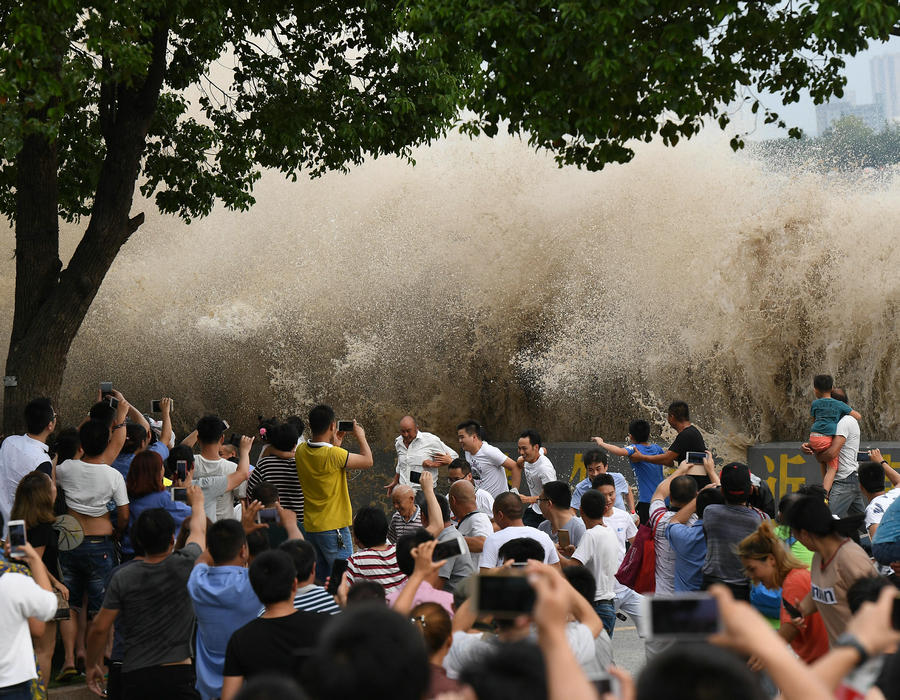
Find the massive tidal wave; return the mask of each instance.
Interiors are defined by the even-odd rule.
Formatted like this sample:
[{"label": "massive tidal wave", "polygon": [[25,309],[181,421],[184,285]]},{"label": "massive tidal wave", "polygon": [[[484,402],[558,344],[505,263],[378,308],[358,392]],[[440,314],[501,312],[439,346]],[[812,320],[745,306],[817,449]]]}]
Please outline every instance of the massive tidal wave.
[{"label": "massive tidal wave", "polygon": [[[900,183],[897,178],[872,183],[762,164],[711,136],[673,149],[643,146],[632,163],[594,174],[556,167],[550,158],[511,138],[471,141],[458,137],[418,151],[414,168],[388,158],[314,181],[287,183],[277,174],[266,174],[257,189],[257,205],[245,215],[221,210],[189,226],[140,202],[148,221],[124,247],[101,289],[70,354],[61,402],[63,422],[76,424],[98,381],[110,379],[141,407],[164,394],[174,395],[180,428],[187,428],[203,411],[216,411],[244,430],[254,428],[257,415],[304,413],[313,402],[328,401],[345,417],[356,417],[386,446],[401,416],[411,411],[423,425],[450,438],[458,420],[476,416],[495,439],[509,439],[524,427],[536,427],[550,440],[623,439],[629,418],[644,416],[663,429],[664,407],[675,397],[689,402],[695,420],[724,452],[736,454],[754,440],[797,439],[808,431],[812,375],[828,371],[846,388],[868,438],[897,438],[900,426],[900,356],[897,339],[900,304]],[[7,338],[12,314],[12,232],[3,237],[0,325]],[[81,228],[65,229],[62,250],[70,255]]]}]

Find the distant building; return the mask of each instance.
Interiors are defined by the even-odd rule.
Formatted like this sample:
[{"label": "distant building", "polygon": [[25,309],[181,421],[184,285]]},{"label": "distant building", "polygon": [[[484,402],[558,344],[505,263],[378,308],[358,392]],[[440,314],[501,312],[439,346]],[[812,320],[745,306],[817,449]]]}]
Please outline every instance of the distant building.
[{"label": "distant building", "polygon": [[872,58],[870,62],[871,83],[873,95],[880,97],[884,106],[886,117],[891,120],[900,120],[900,54],[887,54]]},{"label": "distant building", "polygon": [[820,136],[832,126],[836,121],[846,116],[854,116],[858,118],[875,131],[880,131],[884,128],[888,117],[880,94],[876,94],[874,103],[868,104],[856,105],[853,93],[847,91],[845,99],[835,100],[815,107],[817,127],[817,131]]}]

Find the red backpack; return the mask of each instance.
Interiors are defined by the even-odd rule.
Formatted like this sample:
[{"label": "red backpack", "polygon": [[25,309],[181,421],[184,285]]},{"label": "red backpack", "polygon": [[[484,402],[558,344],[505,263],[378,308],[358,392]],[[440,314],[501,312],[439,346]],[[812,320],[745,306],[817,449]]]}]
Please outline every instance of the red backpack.
[{"label": "red backpack", "polygon": [[650,519],[650,523],[640,525],[631,546],[628,550],[615,576],[619,583],[630,588],[638,593],[653,593],[655,589],[655,535],[660,521],[666,512],[665,509],[659,509]]}]

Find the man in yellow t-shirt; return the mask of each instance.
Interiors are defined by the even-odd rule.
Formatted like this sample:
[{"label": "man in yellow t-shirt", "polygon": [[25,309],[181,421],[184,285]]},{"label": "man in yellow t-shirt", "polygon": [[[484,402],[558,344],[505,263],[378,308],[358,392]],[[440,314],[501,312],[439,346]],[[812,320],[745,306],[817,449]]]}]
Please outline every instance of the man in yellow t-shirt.
[{"label": "man in yellow t-shirt", "polygon": [[317,555],[316,574],[323,579],[330,575],[334,559],[348,559],[353,552],[350,526],[352,522],[352,512],[346,473],[347,469],[367,469],[373,466],[373,458],[363,428],[354,421],[353,433],[359,444],[360,454],[353,454],[340,446],[345,433],[337,431],[334,409],[327,405],[317,405],[309,412],[308,423],[312,436],[310,441],[299,445],[295,453],[298,476],[304,494],[304,517],[303,522],[307,540],[315,547]]}]

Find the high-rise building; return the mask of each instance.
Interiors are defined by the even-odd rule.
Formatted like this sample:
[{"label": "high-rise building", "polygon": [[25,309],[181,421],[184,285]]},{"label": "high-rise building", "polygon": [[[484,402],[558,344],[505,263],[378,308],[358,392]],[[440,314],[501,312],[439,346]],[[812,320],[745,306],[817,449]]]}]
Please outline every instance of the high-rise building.
[{"label": "high-rise building", "polygon": [[857,117],[870,128],[875,131],[880,131],[885,128],[887,117],[884,104],[879,94],[875,95],[874,103],[860,105],[855,103],[853,92],[847,92],[846,99],[832,100],[822,105],[816,105],[815,110],[818,136],[820,136],[842,117],[851,116]]},{"label": "high-rise building", "polygon": [[880,96],[885,111],[886,117],[890,120],[900,119],[900,54],[887,54],[871,58],[870,65],[872,92],[875,97]]}]

